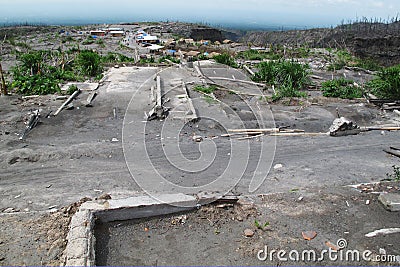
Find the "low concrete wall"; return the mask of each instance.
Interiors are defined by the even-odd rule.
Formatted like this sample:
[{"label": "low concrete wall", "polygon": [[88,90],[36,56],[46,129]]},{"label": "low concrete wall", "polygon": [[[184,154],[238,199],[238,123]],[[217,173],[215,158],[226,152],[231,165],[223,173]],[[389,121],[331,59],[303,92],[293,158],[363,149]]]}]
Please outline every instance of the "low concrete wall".
[{"label": "low concrete wall", "polygon": [[154,198],[147,196],[135,197],[123,199],[95,201],[86,202],[82,204],[79,210],[72,218],[67,239],[68,243],[64,254],[66,266],[95,266],[95,245],[94,228],[97,219],[104,222],[127,220],[156,216],[192,210],[202,203],[210,202],[209,199],[199,199],[192,196],[188,196],[183,194],[174,194],[170,195],[159,195]]}]

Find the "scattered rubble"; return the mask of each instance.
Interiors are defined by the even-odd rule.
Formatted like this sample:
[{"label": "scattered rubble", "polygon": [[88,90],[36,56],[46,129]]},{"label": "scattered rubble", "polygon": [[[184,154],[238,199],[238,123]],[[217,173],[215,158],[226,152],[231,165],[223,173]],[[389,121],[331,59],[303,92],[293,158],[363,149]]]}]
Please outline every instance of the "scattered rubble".
[{"label": "scattered rubble", "polygon": [[338,137],[339,136],[356,135],[360,133],[361,131],[360,127],[354,122],[343,117],[342,117],[335,119],[332,125],[329,130],[329,132],[330,136],[334,136]]}]

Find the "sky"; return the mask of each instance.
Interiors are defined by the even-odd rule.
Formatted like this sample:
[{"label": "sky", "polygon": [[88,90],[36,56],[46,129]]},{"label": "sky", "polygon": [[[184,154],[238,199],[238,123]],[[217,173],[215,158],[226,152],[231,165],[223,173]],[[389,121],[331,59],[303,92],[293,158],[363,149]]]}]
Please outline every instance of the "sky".
[{"label": "sky", "polygon": [[400,0],[278,0],[199,0],[195,1],[185,0],[80,0],[0,0],[0,24],[16,22],[24,22],[54,24],[127,22],[142,21],[183,21],[208,23],[212,25],[240,24],[257,26],[272,25],[307,27],[317,27],[336,26],[342,22],[364,17],[388,19],[397,16],[400,11]]}]

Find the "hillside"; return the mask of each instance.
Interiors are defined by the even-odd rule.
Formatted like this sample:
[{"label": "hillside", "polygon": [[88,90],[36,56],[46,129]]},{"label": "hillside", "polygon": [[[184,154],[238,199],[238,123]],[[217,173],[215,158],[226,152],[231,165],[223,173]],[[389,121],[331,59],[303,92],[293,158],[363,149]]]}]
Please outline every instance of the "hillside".
[{"label": "hillside", "polygon": [[372,58],[384,65],[394,65],[400,63],[400,22],[396,22],[390,23],[366,22],[360,22],[342,25],[334,28],[324,28],[305,30],[275,31],[267,32],[249,32],[243,39],[244,42],[263,46],[274,45],[303,46],[346,49],[350,51],[355,55],[364,58]]}]

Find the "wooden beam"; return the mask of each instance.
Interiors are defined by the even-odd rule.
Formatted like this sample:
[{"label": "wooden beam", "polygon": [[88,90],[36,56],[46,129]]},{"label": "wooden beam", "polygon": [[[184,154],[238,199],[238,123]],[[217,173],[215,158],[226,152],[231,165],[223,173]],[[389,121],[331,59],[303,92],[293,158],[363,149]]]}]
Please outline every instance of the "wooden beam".
[{"label": "wooden beam", "polygon": [[398,157],[400,157],[400,152],[397,151],[384,149],[383,151],[391,155]]},{"label": "wooden beam", "polygon": [[79,89],[77,90],[66,100],[54,114],[54,116],[57,116],[71,101],[82,91]]}]

